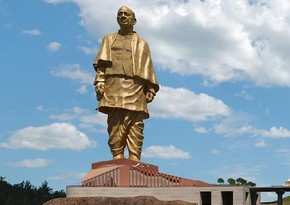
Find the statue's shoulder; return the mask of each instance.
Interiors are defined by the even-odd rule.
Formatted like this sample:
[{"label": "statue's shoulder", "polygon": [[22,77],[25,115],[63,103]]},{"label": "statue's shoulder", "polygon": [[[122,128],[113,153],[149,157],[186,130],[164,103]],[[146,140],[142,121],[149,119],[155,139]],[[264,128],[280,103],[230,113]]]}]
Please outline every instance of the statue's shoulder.
[{"label": "statue's shoulder", "polygon": [[140,43],[144,43],[142,44],[147,45],[148,44],[146,40],[141,37],[137,32],[134,32],[134,36],[138,41]]},{"label": "statue's shoulder", "polygon": [[119,33],[115,32],[113,33],[111,33],[104,36],[104,39],[114,39],[117,35]]}]

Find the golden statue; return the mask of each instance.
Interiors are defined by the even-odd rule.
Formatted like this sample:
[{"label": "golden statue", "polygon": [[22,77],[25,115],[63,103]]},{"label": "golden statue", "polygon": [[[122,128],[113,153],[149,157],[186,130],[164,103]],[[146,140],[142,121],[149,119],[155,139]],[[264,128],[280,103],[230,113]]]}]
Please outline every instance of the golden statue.
[{"label": "golden statue", "polygon": [[102,42],[97,56],[93,64],[96,73],[96,77],[94,83],[99,103],[96,110],[109,115],[107,120],[109,137],[108,143],[114,159],[120,159],[124,158],[124,150],[127,146],[129,153],[129,159],[136,161],[140,161],[144,136],[143,133],[144,125],[143,120],[149,117],[147,103],[152,102],[156,93],[159,89],[159,87],[152,63],[149,47],[147,42],[142,39],[132,28],[136,23],[135,13],[127,7],[123,6],[118,10],[117,17],[117,21],[120,27],[120,31],[105,36]]}]

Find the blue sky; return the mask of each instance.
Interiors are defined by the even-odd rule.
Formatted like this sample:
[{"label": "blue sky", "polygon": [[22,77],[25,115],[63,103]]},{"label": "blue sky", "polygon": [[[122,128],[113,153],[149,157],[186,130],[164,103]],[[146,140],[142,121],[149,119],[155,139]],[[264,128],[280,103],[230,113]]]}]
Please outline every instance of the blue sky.
[{"label": "blue sky", "polygon": [[[65,189],[66,185],[78,185],[85,173],[89,172],[91,163],[111,159],[111,155],[107,144],[106,116],[95,111],[97,103],[92,83],[94,78],[92,63],[98,51],[99,44],[104,35],[117,31],[116,12],[120,6],[127,5],[135,11],[137,19],[136,31],[149,43],[156,73],[161,87],[153,103],[149,106],[151,118],[145,121],[145,137],[141,161],[158,165],[160,172],[215,183],[220,176],[225,179],[242,177],[256,183],[260,186],[283,185],[285,180],[290,178],[290,124],[289,120],[290,86],[289,52],[290,42],[290,3],[286,0],[236,0],[190,0],[186,1],[126,0],[115,1],[111,0],[29,0],[25,1],[7,0],[0,0],[1,73],[0,78],[0,174],[13,184],[28,180],[38,187],[45,179],[54,190]],[[274,195],[263,195],[264,199],[271,199]]]}]

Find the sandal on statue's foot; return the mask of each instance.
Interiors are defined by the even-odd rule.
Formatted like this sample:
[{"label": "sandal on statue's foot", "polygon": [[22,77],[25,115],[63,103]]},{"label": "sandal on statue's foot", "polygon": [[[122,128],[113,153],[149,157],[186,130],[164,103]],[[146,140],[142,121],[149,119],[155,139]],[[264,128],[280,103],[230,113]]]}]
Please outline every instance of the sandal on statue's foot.
[{"label": "sandal on statue's foot", "polygon": [[139,162],[140,160],[141,159],[134,155],[129,155],[129,159],[135,161]]},{"label": "sandal on statue's foot", "polygon": [[114,155],[113,160],[119,159],[123,159],[124,158],[124,154],[119,154],[115,156]]}]

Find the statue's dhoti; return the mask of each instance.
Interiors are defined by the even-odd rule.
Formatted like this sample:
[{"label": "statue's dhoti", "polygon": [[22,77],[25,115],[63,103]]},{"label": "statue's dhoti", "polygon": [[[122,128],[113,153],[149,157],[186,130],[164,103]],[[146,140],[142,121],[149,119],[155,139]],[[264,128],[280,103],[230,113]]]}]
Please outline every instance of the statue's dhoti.
[{"label": "statue's dhoti", "polygon": [[129,159],[139,161],[141,157],[141,153],[142,149],[144,134],[143,136],[144,125],[143,121],[144,115],[142,112],[127,110],[128,109],[110,108],[108,115],[108,121],[107,119],[109,138],[108,143],[110,147],[112,155],[113,155],[113,159],[117,159],[124,158],[124,150],[127,145],[129,154]]}]

